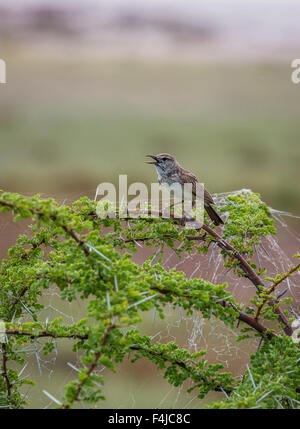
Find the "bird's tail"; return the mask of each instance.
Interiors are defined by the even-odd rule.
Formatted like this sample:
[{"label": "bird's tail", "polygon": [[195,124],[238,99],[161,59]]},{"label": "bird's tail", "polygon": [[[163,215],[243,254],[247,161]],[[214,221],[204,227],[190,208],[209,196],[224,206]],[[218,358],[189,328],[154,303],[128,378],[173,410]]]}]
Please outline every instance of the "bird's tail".
[{"label": "bird's tail", "polygon": [[221,225],[219,224],[224,224],[223,220],[222,219],[219,215],[214,209],[211,205],[205,205],[205,208],[210,218],[216,226]]}]

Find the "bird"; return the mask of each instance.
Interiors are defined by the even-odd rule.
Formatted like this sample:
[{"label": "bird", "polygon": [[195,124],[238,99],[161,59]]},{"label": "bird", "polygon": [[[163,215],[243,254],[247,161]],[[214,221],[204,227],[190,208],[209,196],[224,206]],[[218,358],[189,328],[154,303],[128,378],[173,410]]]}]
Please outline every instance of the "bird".
[{"label": "bird", "polygon": [[[186,183],[192,184],[193,201],[199,196],[197,193],[197,184],[201,185],[196,176],[191,172],[181,167],[181,166],[174,156],[165,153],[154,155],[146,155],[154,160],[152,161],[147,161],[146,164],[152,164],[155,166],[158,176],[158,182],[162,185],[176,185],[178,184],[182,187]],[[204,207],[208,215],[214,224],[217,226],[224,224],[223,220],[213,207],[215,203],[210,193],[204,187]]]}]

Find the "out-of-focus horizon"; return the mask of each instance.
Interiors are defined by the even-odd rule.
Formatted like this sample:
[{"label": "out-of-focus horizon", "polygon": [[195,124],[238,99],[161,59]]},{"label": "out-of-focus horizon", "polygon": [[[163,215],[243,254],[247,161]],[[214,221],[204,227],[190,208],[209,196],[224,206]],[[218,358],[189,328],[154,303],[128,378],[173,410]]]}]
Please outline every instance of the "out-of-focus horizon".
[{"label": "out-of-focus horizon", "polygon": [[[121,55],[135,55],[145,58],[169,59],[176,55],[172,60],[179,61],[185,59],[201,60],[205,59],[220,60],[250,61],[255,60],[283,60],[294,58],[298,54],[300,45],[300,31],[299,24],[300,4],[295,0],[245,0],[241,3],[237,0],[216,0],[196,2],[189,0],[156,0],[141,2],[134,0],[104,0],[100,2],[96,0],[68,0],[64,2],[43,0],[10,0],[10,2],[0,2],[0,34],[7,41],[29,41],[37,47],[42,45],[45,40],[54,42],[56,54],[65,46],[63,41],[76,48],[77,52],[102,56]],[[177,56],[179,46],[185,48]],[[62,45],[56,44],[58,39]],[[46,56],[50,53],[43,51]]]},{"label": "out-of-focus horizon", "polygon": [[198,2],[177,0],[147,1],[67,1],[62,4],[57,1],[35,0],[27,1],[15,0],[0,3],[0,57],[7,62],[7,84],[0,87],[0,188],[27,193],[62,194],[64,198],[85,194],[92,195],[98,183],[105,181],[117,182],[117,175],[127,173],[131,181],[155,181],[155,174],[144,166],[144,155],[150,152],[171,152],[215,193],[245,187],[261,193],[264,200],[276,207],[296,211],[300,206],[300,196],[293,186],[298,182],[299,148],[299,88],[291,82],[291,60],[298,57],[300,52],[299,5],[296,1],[220,1]]}]

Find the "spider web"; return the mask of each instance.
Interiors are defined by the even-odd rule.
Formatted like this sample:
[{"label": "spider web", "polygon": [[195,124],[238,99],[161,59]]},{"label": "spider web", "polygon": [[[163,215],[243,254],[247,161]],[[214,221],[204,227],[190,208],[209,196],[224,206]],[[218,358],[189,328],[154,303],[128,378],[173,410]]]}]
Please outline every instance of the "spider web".
[{"label": "spider web", "polygon": [[[203,350],[207,350],[206,358],[209,363],[220,363],[224,365],[224,370],[232,372],[235,377],[241,375],[249,362],[249,355],[258,349],[261,340],[255,338],[236,343],[236,338],[239,334],[239,329],[233,330],[223,324],[213,316],[206,320],[198,313],[188,317],[181,308],[175,310],[168,305],[165,319],[161,320],[156,316],[156,311],[145,315],[145,320],[139,328],[143,333],[152,336],[153,341],[165,342],[172,341],[192,352]],[[209,393],[204,401],[197,399],[197,393],[187,394],[188,382],[179,388],[172,387],[162,378],[162,374],[150,363],[143,359],[132,366],[128,360],[117,367],[117,376],[111,374],[109,370],[101,368],[97,371],[104,376],[103,392],[108,400],[99,404],[99,408],[198,408],[212,400],[220,400],[225,396],[221,393]],[[76,378],[80,362],[80,353],[73,353],[71,340],[58,340],[54,345],[54,352],[47,356],[43,355],[44,338],[35,342],[34,347],[19,349],[26,352],[28,360],[19,373],[21,377],[31,378],[36,381],[37,386],[24,389],[24,397],[28,399],[30,407],[43,408],[51,408],[57,404],[63,393],[63,387],[69,381]],[[223,258],[218,247],[212,244],[207,255],[200,255],[196,250],[180,259],[173,250],[167,249],[162,264],[167,270],[173,268],[184,272],[188,278],[201,277],[217,284],[228,282],[228,289],[237,301],[247,307],[255,292],[254,286],[245,278],[239,278],[230,270],[223,268]],[[292,256],[299,251],[300,243],[299,231],[300,227],[300,218],[289,213],[270,208],[278,232],[277,236],[263,237],[262,244],[256,247],[253,261],[260,267],[266,268],[269,277],[288,271],[291,264],[295,263]],[[85,305],[78,300],[71,303],[61,300],[58,289],[54,287],[44,291],[42,301],[45,306],[41,311],[40,318],[46,322],[62,316],[64,324],[72,324],[85,316]],[[2,242],[0,257],[4,257],[7,250],[14,242],[19,233],[23,233],[26,227],[24,223],[13,224],[10,217],[5,215],[0,227]],[[293,302],[291,310],[296,315],[300,313],[300,300],[299,273],[283,281],[276,292],[278,297],[293,297]],[[156,262],[162,249],[153,250],[139,243],[139,251],[133,258],[136,262],[141,263],[153,254],[152,263]],[[228,196],[243,192],[247,195],[251,190],[241,190],[228,193],[216,194],[214,198],[219,207],[228,204]],[[54,196],[60,204],[69,204],[77,199],[79,193],[75,192],[66,197]],[[93,197],[94,190],[85,190],[79,194]],[[26,318],[19,318],[16,322],[24,322]]]}]

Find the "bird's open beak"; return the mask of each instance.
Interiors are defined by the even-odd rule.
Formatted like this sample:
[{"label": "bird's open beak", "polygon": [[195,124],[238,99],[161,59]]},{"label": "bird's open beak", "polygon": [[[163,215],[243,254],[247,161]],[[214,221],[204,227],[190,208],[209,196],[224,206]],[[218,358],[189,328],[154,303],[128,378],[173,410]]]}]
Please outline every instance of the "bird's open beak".
[{"label": "bird's open beak", "polygon": [[151,164],[157,164],[158,162],[158,158],[156,156],[152,155],[146,155],[146,156],[151,158],[155,161],[148,161],[144,163]]}]

